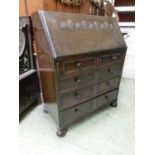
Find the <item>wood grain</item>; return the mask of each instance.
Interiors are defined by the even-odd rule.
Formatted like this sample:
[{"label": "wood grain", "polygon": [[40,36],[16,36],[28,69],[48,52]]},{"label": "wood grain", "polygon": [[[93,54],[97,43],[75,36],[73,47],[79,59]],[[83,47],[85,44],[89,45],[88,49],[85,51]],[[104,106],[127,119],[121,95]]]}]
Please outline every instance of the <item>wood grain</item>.
[{"label": "wood grain", "polygon": [[26,5],[26,1],[24,0],[19,0],[19,16],[27,16],[28,15],[28,11]]},{"label": "wood grain", "polygon": [[56,11],[57,11],[57,0],[43,0],[43,7],[45,10]]}]

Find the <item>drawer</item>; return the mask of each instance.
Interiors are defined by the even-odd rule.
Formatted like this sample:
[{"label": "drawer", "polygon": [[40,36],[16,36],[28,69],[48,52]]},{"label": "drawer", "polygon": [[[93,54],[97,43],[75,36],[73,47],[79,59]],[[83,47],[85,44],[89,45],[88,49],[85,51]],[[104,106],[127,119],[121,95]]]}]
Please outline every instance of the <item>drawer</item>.
[{"label": "drawer", "polygon": [[84,89],[79,89],[71,92],[69,93],[63,93],[61,96],[60,109],[63,109],[74,106],[80,103],[85,101],[93,96],[97,95],[96,94],[96,85],[93,85],[93,86],[82,88]]},{"label": "drawer", "polygon": [[96,72],[92,72],[84,73],[77,74],[72,77],[60,80],[60,86],[61,90],[63,90],[71,88],[78,87],[76,88],[83,87],[85,85],[91,84],[92,83],[97,80],[98,72],[97,70]]},{"label": "drawer", "polygon": [[100,56],[100,61],[101,65],[106,65],[110,63],[115,63],[121,61],[125,60],[124,59],[124,54],[122,53],[114,53],[116,54],[106,55]]},{"label": "drawer", "polygon": [[63,61],[62,68],[62,70],[63,74],[75,72],[81,70],[88,68],[92,68],[92,67],[96,66],[96,59],[95,57],[91,57],[89,58],[77,59],[65,61]]},{"label": "drawer", "polygon": [[93,106],[94,108],[95,109],[96,109],[101,106],[106,105],[106,104],[111,102],[115,100],[117,100],[118,89],[116,89],[112,91],[104,94],[105,95],[102,95],[96,98],[96,101]]},{"label": "drawer", "polygon": [[118,77],[108,80],[98,83],[97,93],[99,94],[109,90],[113,88],[115,88],[119,86],[120,77]]},{"label": "drawer", "polygon": [[114,64],[108,66],[108,67],[101,69],[100,70],[99,76],[99,80],[102,80],[103,79],[112,77],[121,73],[123,64],[122,62]]},{"label": "drawer", "polygon": [[82,117],[88,114],[92,111],[92,100],[85,102],[82,104],[78,105],[74,107],[61,112],[60,113],[60,122],[61,126],[66,126],[71,123],[73,123],[73,122],[78,120]]}]

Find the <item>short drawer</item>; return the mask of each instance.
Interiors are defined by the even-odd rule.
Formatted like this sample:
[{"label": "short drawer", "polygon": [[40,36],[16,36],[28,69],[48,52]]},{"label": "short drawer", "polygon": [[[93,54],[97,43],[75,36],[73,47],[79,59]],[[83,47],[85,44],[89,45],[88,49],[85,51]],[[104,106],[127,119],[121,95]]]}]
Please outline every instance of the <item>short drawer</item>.
[{"label": "short drawer", "polygon": [[100,56],[100,59],[101,65],[106,65],[110,63],[115,63],[121,61],[125,60],[124,59],[124,54],[122,53],[114,53],[116,54],[104,55]]},{"label": "short drawer", "polygon": [[97,93],[99,94],[109,90],[113,88],[115,88],[119,86],[120,77],[118,77],[108,80],[98,83]]},{"label": "short drawer", "polygon": [[65,126],[69,124],[74,122],[84,116],[90,113],[92,109],[92,100],[85,102],[82,104],[78,105],[74,107],[61,112],[60,113],[60,122],[61,126]]},{"label": "short drawer", "polygon": [[78,104],[87,100],[93,96],[97,95],[96,94],[96,85],[92,85],[92,86],[87,87],[73,91],[69,93],[63,93],[61,96],[60,109],[63,109],[74,106]]},{"label": "short drawer", "polygon": [[63,74],[71,73],[81,70],[88,68],[91,68],[96,66],[96,58],[94,57],[89,57],[91,58],[87,57],[89,58],[77,59],[63,61],[62,67],[61,71],[62,69]]},{"label": "short drawer", "polygon": [[103,79],[112,77],[121,73],[123,64],[124,63],[120,62],[115,64],[109,65],[109,66],[102,69],[100,69],[99,78],[99,80],[103,80]]},{"label": "short drawer", "polygon": [[63,79],[60,80],[60,89],[63,90],[71,88],[78,87],[76,88],[83,87],[85,85],[86,85],[90,84],[97,80],[98,75],[98,71],[94,72],[82,73],[74,75],[73,76],[69,78]]}]

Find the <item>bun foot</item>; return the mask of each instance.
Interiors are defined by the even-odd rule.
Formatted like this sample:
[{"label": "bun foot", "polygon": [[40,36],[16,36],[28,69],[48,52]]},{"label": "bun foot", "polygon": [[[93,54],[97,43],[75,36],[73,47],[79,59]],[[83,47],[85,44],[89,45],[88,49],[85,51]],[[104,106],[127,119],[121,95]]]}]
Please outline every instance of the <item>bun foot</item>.
[{"label": "bun foot", "polygon": [[56,132],[57,136],[60,137],[64,137],[66,135],[67,129],[58,129]]},{"label": "bun foot", "polygon": [[118,103],[117,105],[117,101],[115,101],[111,103],[110,106],[113,107],[117,107]]}]

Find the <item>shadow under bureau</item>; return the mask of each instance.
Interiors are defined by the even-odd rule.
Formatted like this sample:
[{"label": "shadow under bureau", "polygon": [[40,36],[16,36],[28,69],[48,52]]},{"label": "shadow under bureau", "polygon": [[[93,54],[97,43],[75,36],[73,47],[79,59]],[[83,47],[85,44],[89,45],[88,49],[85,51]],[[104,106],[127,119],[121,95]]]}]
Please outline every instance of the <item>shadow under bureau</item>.
[{"label": "shadow under bureau", "polygon": [[42,87],[44,103],[44,111],[51,114],[57,125],[57,136],[64,136],[69,126],[73,123],[87,115],[103,107],[108,104],[114,107],[117,107],[117,99],[120,81],[127,47],[115,19],[111,17],[95,16],[88,15],[43,11],[39,11],[32,15],[33,30],[35,35],[35,39],[37,47],[37,56],[41,83]]}]

